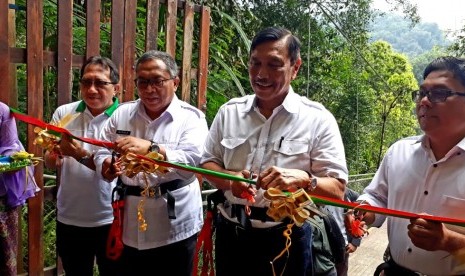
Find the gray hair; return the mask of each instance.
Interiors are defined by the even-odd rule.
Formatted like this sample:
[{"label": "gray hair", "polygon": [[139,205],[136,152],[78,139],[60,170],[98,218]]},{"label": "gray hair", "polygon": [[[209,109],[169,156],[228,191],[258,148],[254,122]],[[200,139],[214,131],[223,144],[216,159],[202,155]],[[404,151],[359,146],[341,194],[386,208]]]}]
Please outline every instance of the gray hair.
[{"label": "gray hair", "polygon": [[135,66],[136,72],[137,72],[139,65],[148,61],[153,60],[160,60],[164,62],[167,67],[170,77],[174,78],[174,77],[178,76],[179,72],[178,66],[177,66],[176,62],[172,56],[165,52],[155,50],[151,50],[146,52],[137,60],[136,67]]}]

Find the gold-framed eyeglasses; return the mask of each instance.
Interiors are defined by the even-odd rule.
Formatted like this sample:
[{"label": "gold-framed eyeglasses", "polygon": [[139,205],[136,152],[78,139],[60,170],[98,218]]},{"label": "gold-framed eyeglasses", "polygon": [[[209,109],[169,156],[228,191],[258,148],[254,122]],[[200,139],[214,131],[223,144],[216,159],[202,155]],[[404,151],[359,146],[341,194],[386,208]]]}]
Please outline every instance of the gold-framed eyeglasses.
[{"label": "gold-framed eyeglasses", "polygon": [[146,89],[150,86],[153,87],[160,88],[164,87],[165,82],[176,78],[174,77],[173,77],[166,79],[161,79],[159,78],[155,79],[151,79],[137,78],[133,81],[135,81],[135,85],[140,89]]},{"label": "gold-framed eyeglasses", "polygon": [[425,97],[426,96],[428,100],[432,103],[438,103],[446,101],[447,98],[453,95],[464,96],[465,96],[465,92],[458,92],[452,91],[449,89],[434,89],[432,90],[421,90],[413,91],[412,93],[412,97],[413,101],[417,103],[421,101],[421,99]]}]

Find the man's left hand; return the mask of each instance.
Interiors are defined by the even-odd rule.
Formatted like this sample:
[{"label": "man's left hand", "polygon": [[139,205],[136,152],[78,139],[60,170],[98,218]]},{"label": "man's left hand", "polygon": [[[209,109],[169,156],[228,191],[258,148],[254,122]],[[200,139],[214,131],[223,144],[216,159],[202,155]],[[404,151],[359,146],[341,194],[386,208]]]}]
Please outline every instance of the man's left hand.
[{"label": "man's left hand", "polygon": [[310,181],[310,177],[305,171],[297,169],[286,169],[273,166],[260,173],[259,177],[258,186],[264,189],[268,189],[273,187],[281,190],[294,191],[300,188],[305,188]]},{"label": "man's left hand", "polygon": [[446,228],[443,223],[430,221],[420,218],[415,219],[411,219],[410,222],[411,222],[408,226],[408,235],[415,246],[423,249],[428,251],[447,250],[446,245],[448,234],[450,230]]},{"label": "man's left hand", "polygon": [[149,147],[150,149],[151,142],[147,140],[131,136],[127,136],[119,138],[115,141],[115,149],[118,153],[122,153],[123,154],[129,152],[136,154],[145,155],[149,152]]}]

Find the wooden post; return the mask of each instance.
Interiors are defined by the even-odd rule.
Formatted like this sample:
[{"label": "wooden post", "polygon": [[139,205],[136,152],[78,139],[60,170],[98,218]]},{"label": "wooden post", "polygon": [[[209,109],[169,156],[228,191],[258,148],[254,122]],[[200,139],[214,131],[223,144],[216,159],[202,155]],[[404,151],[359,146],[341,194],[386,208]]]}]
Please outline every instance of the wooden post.
[{"label": "wooden post", "polygon": [[[27,29],[26,40],[27,50],[27,89],[28,93],[27,98],[27,113],[31,116],[41,119],[43,118],[43,66],[44,62],[43,39],[43,0],[27,1],[26,23]],[[41,161],[35,168],[35,177],[37,184],[41,190],[35,197],[28,199],[28,210],[29,214],[28,218],[29,226],[28,230],[29,260],[29,275],[43,275],[44,260],[43,223],[43,219],[44,207],[43,202],[44,198],[43,193],[43,165]],[[27,151],[38,157],[42,157],[42,149],[34,145],[32,137],[36,137],[32,125],[28,125],[28,132]]]},{"label": "wooden post", "polygon": [[[9,35],[9,10],[8,8],[9,4],[9,0],[0,0],[0,7],[0,26],[5,26],[0,29],[0,76],[9,76],[10,66],[10,62]],[[0,78],[0,91],[8,91],[5,93],[0,93],[0,101],[4,102],[5,104],[9,104],[10,98],[10,77],[6,77],[4,78]]]},{"label": "wooden post", "polygon": [[[10,63],[9,68],[9,83],[10,87],[9,102],[10,106],[18,107],[17,81],[16,64]],[[9,9],[8,20],[9,47],[15,47],[16,41],[16,34],[15,13],[15,9]],[[9,3],[14,5],[16,0],[9,0]]]},{"label": "wooden post", "polygon": [[206,113],[207,107],[206,95],[207,91],[207,81],[209,52],[210,20],[210,8],[208,7],[202,6],[201,11],[200,39],[199,59],[198,72],[198,92],[197,107],[205,113]]}]

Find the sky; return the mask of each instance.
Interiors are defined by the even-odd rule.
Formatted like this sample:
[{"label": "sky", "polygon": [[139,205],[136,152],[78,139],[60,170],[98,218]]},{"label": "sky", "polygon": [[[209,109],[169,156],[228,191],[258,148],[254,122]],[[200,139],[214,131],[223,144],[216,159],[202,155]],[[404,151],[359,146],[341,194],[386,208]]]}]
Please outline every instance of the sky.
[{"label": "sky", "polygon": [[[410,0],[410,2],[416,4],[418,7],[418,12],[421,18],[421,22],[433,22],[438,24],[439,28],[444,31],[453,30],[451,31],[460,30],[465,23],[465,0]],[[386,0],[373,0],[373,7],[385,11],[389,11],[389,6],[386,2]]]}]

